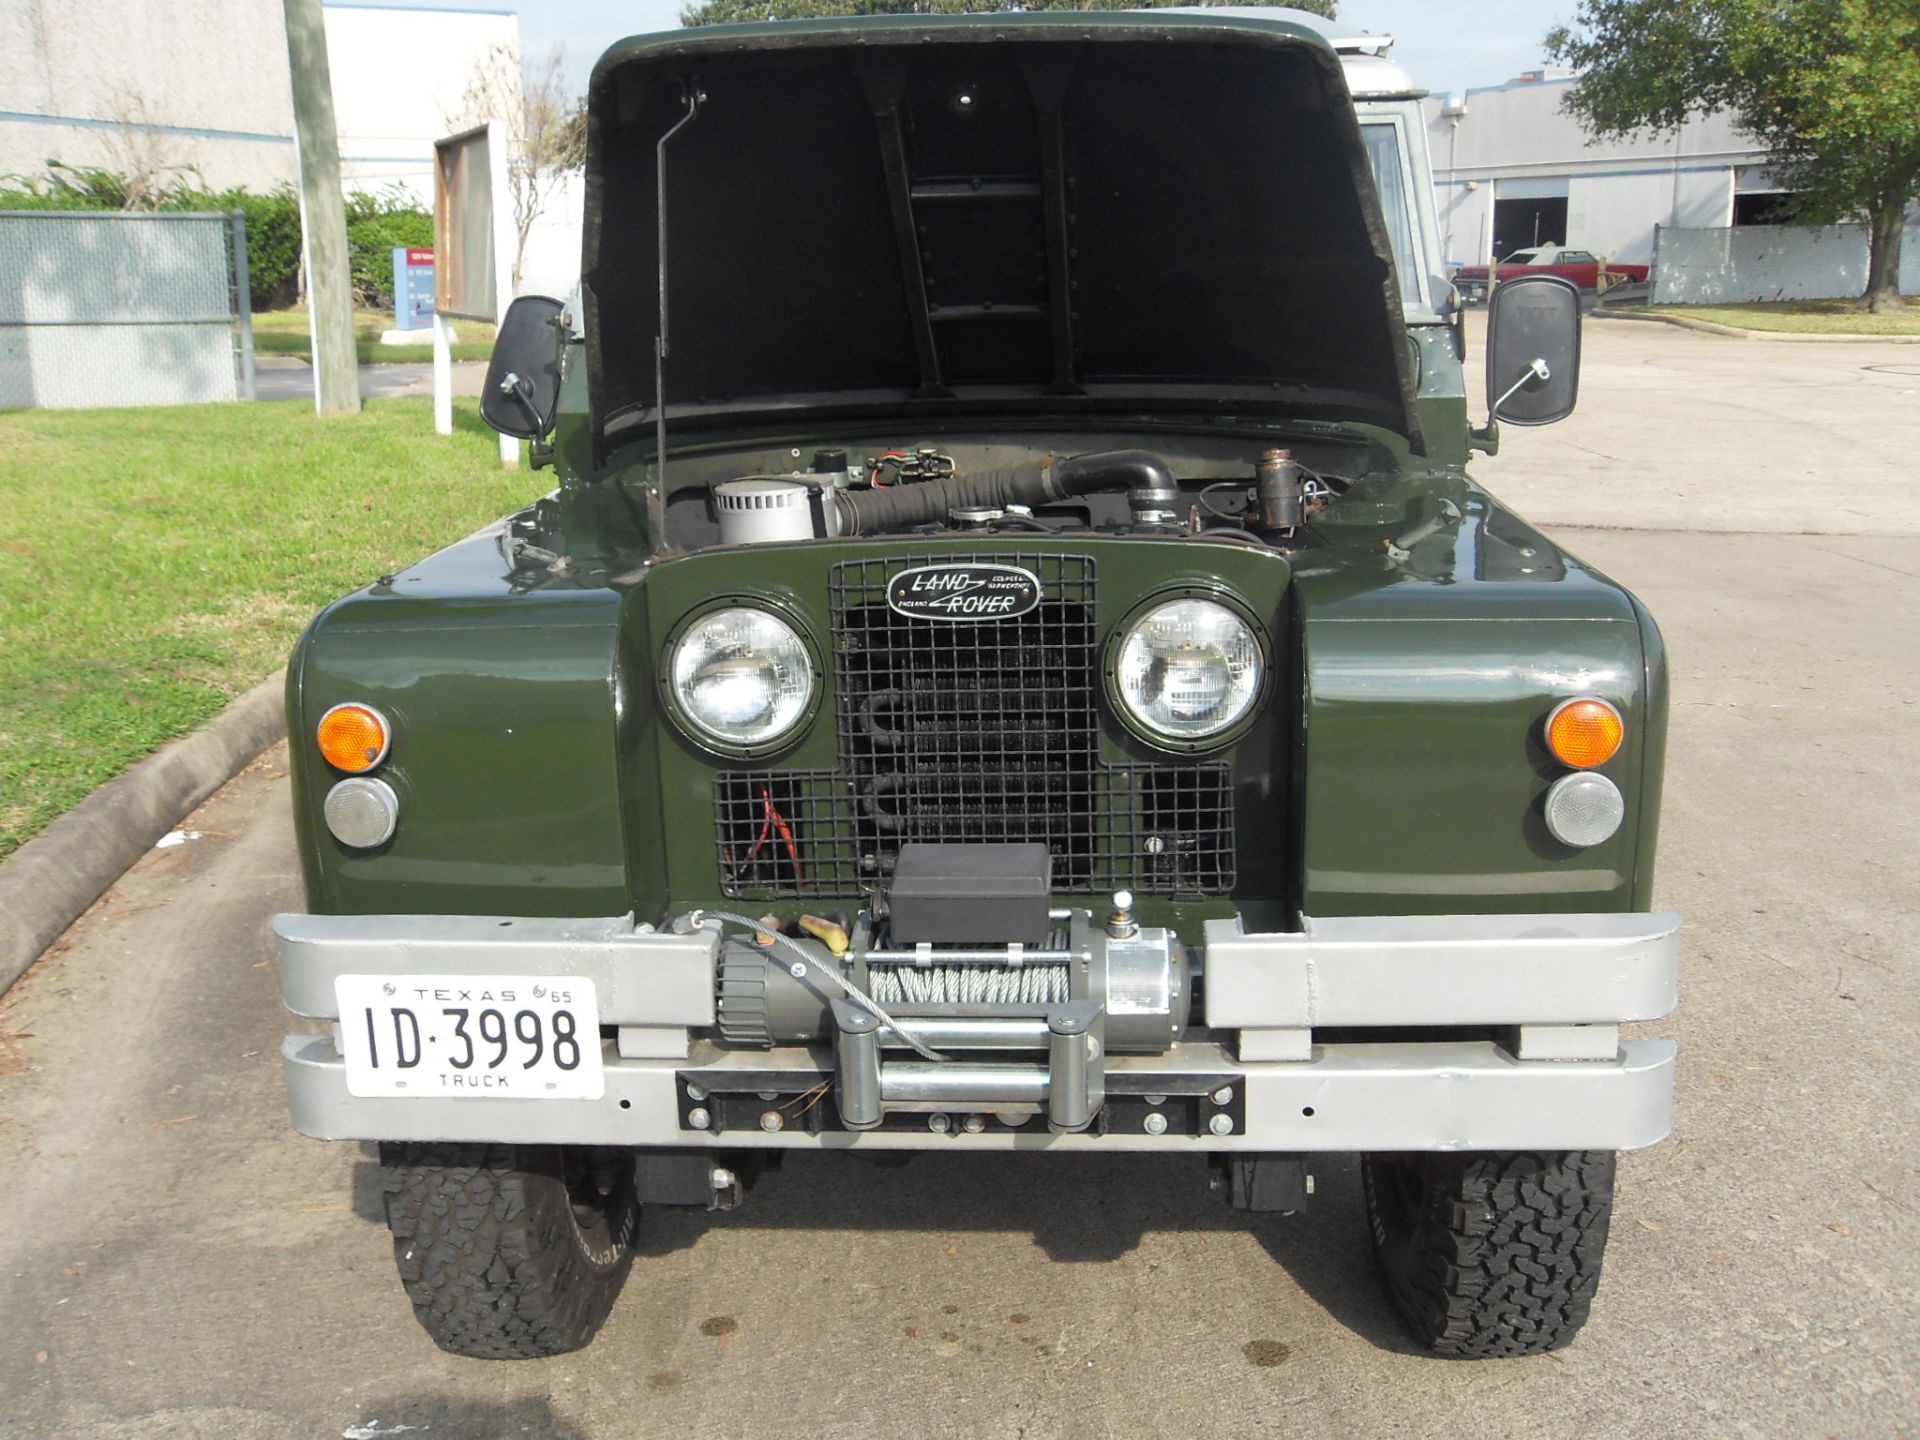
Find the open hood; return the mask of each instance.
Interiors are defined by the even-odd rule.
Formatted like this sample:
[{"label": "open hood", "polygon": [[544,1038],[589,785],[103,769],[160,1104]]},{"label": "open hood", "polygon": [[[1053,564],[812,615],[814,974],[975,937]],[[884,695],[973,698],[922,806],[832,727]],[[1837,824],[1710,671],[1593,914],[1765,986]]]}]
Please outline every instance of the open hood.
[{"label": "open hood", "polygon": [[[1312,31],[1283,23],[1188,14],[1055,14],[846,20],[719,27],[621,42],[595,68],[590,91],[584,278],[590,397],[600,452],[653,427],[657,382],[675,433],[751,424],[803,409],[812,417],[1134,414],[1354,420],[1386,427],[1420,446],[1412,377],[1391,253],[1338,58]],[[668,330],[660,381],[655,377],[664,272]]]}]

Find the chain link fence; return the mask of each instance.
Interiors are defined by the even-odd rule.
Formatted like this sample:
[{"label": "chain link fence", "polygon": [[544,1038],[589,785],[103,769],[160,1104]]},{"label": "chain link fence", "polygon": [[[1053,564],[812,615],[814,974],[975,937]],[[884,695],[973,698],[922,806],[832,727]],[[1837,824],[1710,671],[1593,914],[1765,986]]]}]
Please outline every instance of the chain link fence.
[{"label": "chain link fence", "polygon": [[254,364],[244,218],[242,214],[0,211],[0,408],[166,405],[254,398]]},{"label": "chain link fence", "polygon": [[[1656,227],[1653,273],[1653,304],[1703,305],[1796,300],[1859,298],[1865,291],[1870,247],[1866,227],[1857,223],[1818,227],[1758,225],[1695,229]],[[1920,294],[1920,223],[1910,222],[1904,234],[1899,278],[1902,294]]]}]

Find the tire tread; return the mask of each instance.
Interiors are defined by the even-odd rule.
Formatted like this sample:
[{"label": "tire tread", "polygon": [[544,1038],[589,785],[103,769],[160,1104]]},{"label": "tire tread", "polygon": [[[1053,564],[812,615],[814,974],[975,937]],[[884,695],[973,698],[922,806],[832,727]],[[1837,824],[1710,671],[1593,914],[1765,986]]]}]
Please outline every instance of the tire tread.
[{"label": "tire tread", "polygon": [[507,1146],[411,1144],[382,1146],[386,1215],[400,1277],[420,1323],[443,1349],[462,1356],[493,1359],[535,1358],[563,1354],[586,1346],[606,1319],[629,1269],[638,1208],[629,1195],[618,1197],[608,1216],[608,1243],[596,1254],[576,1220],[557,1155]]},{"label": "tire tread", "polygon": [[[1586,1322],[1599,1282],[1611,1215],[1615,1161],[1612,1151],[1574,1151],[1396,1155],[1368,1155],[1363,1159],[1363,1184],[1369,1221],[1395,1306],[1417,1340],[1438,1354],[1466,1358],[1512,1357],[1542,1353],[1568,1344]],[[1384,1193],[1387,1166],[1416,1166],[1423,1184],[1424,1204],[1411,1233],[1402,1233]]]}]

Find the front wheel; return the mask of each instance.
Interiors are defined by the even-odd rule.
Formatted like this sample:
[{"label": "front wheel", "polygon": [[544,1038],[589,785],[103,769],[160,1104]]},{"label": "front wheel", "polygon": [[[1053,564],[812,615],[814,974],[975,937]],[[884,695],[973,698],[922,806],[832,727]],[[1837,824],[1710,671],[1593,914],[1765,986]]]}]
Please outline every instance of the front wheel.
[{"label": "front wheel", "polygon": [[1514,1357],[1541,1353],[1567,1344],[1585,1323],[1600,1277],[1612,1205],[1615,1157],[1612,1151],[1371,1154],[1362,1158],[1362,1180],[1371,1233],[1393,1303],[1415,1339],[1438,1354],[1466,1358]]},{"label": "front wheel", "polygon": [[538,1358],[578,1350],[590,1341],[611,1310],[629,1269],[639,1214],[632,1158],[578,1148],[408,1144],[381,1146],[387,1217],[400,1276],[420,1322],[440,1347],[460,1356],[494,1359]]}]

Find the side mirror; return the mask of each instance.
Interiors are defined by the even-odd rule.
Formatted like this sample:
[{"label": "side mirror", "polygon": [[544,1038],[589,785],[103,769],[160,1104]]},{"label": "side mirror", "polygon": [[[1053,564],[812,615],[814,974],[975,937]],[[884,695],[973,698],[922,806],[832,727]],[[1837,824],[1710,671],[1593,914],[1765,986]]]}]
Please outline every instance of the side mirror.
[{"label": "side mirror", "polygon": [[1577,401],[1581,340],[1580,295],[1576,285],[1558,276],[1538,275],[1507,281],[1495,287],[1489,305],[1486,378],[1490,419],[1525,426],[1558,423],[1573,411]]},{"label": "side mirror", "polygon": [[565,308],[561,301],[541,296],[523,296],[511,302],[496,338],[481,398],[482,420],[501,434],[524,440],[542,439],[552,430],[560,386],[560,362],[563,340],[560,327]]}]

